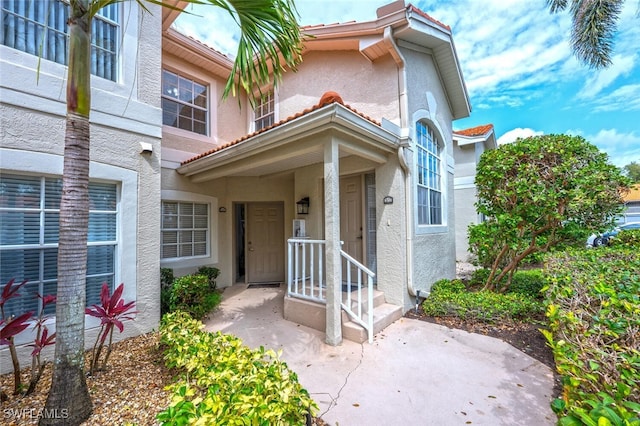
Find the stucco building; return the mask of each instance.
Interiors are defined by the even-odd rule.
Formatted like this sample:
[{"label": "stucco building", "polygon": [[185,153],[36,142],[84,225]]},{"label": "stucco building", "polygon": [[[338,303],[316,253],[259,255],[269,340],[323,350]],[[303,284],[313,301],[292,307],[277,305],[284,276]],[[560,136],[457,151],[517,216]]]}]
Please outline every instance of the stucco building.
[{"label": "stucco building", "polygon": [[[222,103],[221,94],[232,65],[230,58],[170,28],[178,12],[149,5],[152,14],[143,13],[136,2],[121,2],[102,11],[96,20],[102,34],[93,54],[90,193],[95,198],[89,244],[88,303],[97,303],[100,283],[125,284],[124,299],[136,301],[137,314],[119,338],[150,331],[159,323],[159,267],[171,267],[177,276],[195,271],[200,265],[220,268],[219,286],[275,283],[289,286],[287,302],[290,319],[304,321],[298,313],[314,312],[331,345],[341,342],[343,330],[344,286],[375,287],[375,301],[390,307],[396,317],[415,305],[417,295],[426,295],[434,281],[455,275],[456,233],[454,137],[452,121],[470,115],[470,106],[450,28],[401,0],[380,8],[372,21],[305,27],[303,61],[296,72],[287,72],[279,86],[258,88],[265,95],[255,109],[249,108],[244,95]],[[50,0],[41,2],[43,10],[2,7],[3,36],[0,41],[1,183],[1,281],[29,279],[28,289],[49,294],[55,290],[56,212],[55,198],[62,170],[65,106],[66,62],[64,9],[57,20],[46,19],[44,9],[63,5]],[[23,31],[27,20],[50,30],[39,65],[35,39]],[[98,325],[87,318],[87,345],[92,344]],[[37,306],[37,301],[11,306],[12,312]],[[370,321],[359,314],[357,320],[367,327]]]}]

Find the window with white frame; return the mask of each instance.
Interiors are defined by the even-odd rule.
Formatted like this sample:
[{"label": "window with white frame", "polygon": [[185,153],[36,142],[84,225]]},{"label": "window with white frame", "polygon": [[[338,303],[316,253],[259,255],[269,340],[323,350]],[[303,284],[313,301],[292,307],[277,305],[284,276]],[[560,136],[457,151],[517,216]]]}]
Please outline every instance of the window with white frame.
[{"label": "window with white frame", "polygon": [[[0,35],[0,44],[65,65],[68,65],[68,49],[69,37],[68,33],[69,3],[64,0],[20,0],[10,1],[2,0],[0,9],[2,25]],[[119,13],[119,4],[115,3],[103,7],[92,20],[91,57],[91,73],[95,75],[116,82],[118,74],[118,49],[120,36]]]},{"label": "window with white frame", "polygon": [[167,70],[163,70],[162,75],[162,98],[163,124],[169,126],[204,135],[208,134],[207,118],[208,116],[208,100],[207,87],[191,79],[176,73]]},{"label": "window with white frame", "polygon": [[162,221],[161,242],[162,246],[161,259],[184,258],[202,256],[208,256],[208,248],[207,244],[209,233],[209,205],[204,203],[169,201],[162,201]]},{"label": "window with white frame", "polygon": [[440,225],[443,223],[442,192],[441,149],[434,131],[422,122],[416,122],[417,158],[417,198],[418,220],[418,225]]},{"label": "window with white frame", "polygon": [[[21,297],[12,299],[4,306],[5,316],[18,315],[28,311],[39,312],[40,300],[36,295],[55,295],[57,286],[57,263],[60,204],[62,188],[61,177],[45,177],[2,173],[0,177],[0,285],[14,278],[18,283],[24,280],[28,281],[20,291]],[[111,183],[89,182],[90,209],[89,216],[86,300],[87,305],[99,303],[102,283],[106,282],[113,289],[115,277],[115,256],[117,241],[117,185]],[[45,313],[54,315],[56,307],[52,304],[47,306]]]},{"label": "window with white frame", "polygon": [[269,127],[275,123],[275,106],[274,91],[272,90],[261,96],[254,110],[254,132]]}]

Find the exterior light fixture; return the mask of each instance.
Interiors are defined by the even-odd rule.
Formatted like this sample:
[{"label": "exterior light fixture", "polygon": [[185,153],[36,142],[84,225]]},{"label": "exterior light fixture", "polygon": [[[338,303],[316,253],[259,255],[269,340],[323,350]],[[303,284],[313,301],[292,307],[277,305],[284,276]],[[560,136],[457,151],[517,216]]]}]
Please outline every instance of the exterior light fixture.
[{"label": "exterior light fixture", "polygon": [[309,213],[309,205],[310,205],[309,201],[309,197],[305,197],[296,202],[297,212],[299,214],[305,214],[305,215]]}]

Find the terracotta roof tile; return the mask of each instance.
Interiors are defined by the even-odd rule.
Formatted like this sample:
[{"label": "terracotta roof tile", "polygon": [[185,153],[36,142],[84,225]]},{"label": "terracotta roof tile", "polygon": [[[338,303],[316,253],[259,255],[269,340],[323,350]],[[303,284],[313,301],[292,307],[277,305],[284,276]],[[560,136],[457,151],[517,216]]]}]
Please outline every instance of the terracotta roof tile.
[{"label": "terracotta roof tile", "polygon": [[176,33],[182,36],[187,38],[203,47],[216,53],[230,60],[232,60],[232,58],[227,55],[197,39],[192,36],[183,33],[178,30],[174,27],[172,27],[172,30]]},{"label": "terracotta roof tile", "polygon": [[381,127],[381,123],[366,115],[358,111],[349,105],[344,103],[338,92],[329,91],[324,93],[318,104],[306,109],[269,126],[222,145],[216,147],[210,150],[182,162],[181,165],[185,165],[194,161],[238,144],[260,134],[261,134],[301,117],[330,104],[337,103],[376,125]]},{"label": "terracotta roof tile", "polygon": [[451,27],[437,20],[415,6],[411,4],[406,8],[420,15],[434,23],[449,31],[451,31]]},{"label": "terracotta roof tile", "polygon": [[454,131],[453,133],[458,135],[471,137],[476,136],[481,136],[486,134],[493,129],[494,126],[491,124],[485,124],[487,125],[482,125],[471,128],[460,130]]}]

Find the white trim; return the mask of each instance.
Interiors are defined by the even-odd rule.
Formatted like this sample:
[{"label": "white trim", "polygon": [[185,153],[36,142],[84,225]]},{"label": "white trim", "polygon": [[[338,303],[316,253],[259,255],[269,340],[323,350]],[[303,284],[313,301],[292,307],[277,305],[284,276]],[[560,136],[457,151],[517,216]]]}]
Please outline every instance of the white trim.
[{"label": "white trim", "polygon": [[174,267],[186,268],[210,265],[218,263],[218,247],[217,243],[218,237],[218,202],[217,198],[201,194],[184,191],[170,190],[161,190],[161,202],[168,201],[207,203],[210,207],[209,228],[210,228],[208,246],[208,255],[204,256],[197,256],[185,258],[160,259],[160,263],[161,267],[176,268]]},{"label": "white trim", "polygon": [[[136,240],[138,217],[138,172],[107,164],[91,162],[89,175],[92,180],[100,180],[110,182],[114,182],[118,185],[119,193],[117,212],[117,230],[114,272],[114,286],[125,283],[123,299],[137,301],[137,245]],[[0,148],[0,168],[7,173],[25,173],[41,175],[62,176],[63,170],[63,157],[58,155],[45,153]],[[85,330],[99,326],[99,319],[85,315]],[[25,338],[29,339],[28,333],[25,333]],[[51,332],[56,331],[54,326]],[[121,261],[127,258],[127,262]]]},{"label": "white trim", "polygon": [[[273,97],[273,124],[278,123],[279,121],[279,111],[278,104],[279,100],[278,89],[272,87],[267,90],[262,92],[266,94],[272,93]],[[257,131],[255,127],[255,123],[256,119],[255,114],[255,108],[248,108],[249,126],[248,133],[253,133]]]},{"label": "white trim", "polygon": [[[453,160],[451,156],[447,154],[448,143],[444,137],[444,133],[436,118],[431,112],[425,109],[419,109],[412,114],[412,119],[410,129],[410,141],[415,153],[417,150],[417,143],[415,126],[417,122],[421,121],[427,123],[436,134],[438,141],[443,146],[440,146],[441,186],[442,202],[442,224],[434,225],[424,225],[418,223],[417,188],[417,163],[418,155],[413,155],[413,162],[412,167],[414,171],[412,174],[412,197],[414,201],[411,206],[413,213],[413,219],[415,234],[419,235],[439,233],[444,233],[448,232],[448,174],[453,174]],[[437,106],[429,106],[435,110]]]},{"label": "white trim", "polygon": [[460,177],[454,177],[454,189],[465,189],[474,188],[476,187],[475,182],[475,176],[464,176]]}]

